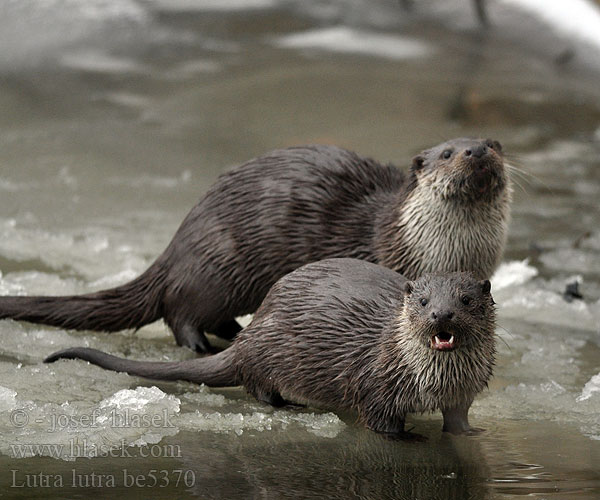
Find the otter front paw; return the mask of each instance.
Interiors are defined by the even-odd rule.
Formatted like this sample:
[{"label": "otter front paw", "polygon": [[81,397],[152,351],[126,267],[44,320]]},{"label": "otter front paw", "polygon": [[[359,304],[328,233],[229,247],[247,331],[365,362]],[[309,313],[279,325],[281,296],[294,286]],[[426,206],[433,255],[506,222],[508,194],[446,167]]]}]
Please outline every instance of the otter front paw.
[{"label": "otter front paw", "polygon": [[442,412],[444,420],[443,429],[444,432],[448,432],[454,434],[467,434],[471,432],[475,433],[478,431],[469,425],[468,418],[468,406],[466,407],[459,407],[443,409]]},{"label": "otter front paw", "polygon": [[463,432],[463,434],[471,436],[477,435],[482,433],[486,431],[484,430],[486,429],[474,427],[470,427],[469,429]]}]

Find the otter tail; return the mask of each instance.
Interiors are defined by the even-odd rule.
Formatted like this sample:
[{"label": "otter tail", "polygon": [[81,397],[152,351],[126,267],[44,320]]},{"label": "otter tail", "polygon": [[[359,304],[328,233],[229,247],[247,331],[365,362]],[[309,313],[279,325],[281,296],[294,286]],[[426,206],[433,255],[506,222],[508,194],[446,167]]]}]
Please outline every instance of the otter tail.
[{"label": "otter tail", "polygon": [[212,387],[222,387],[239,385],[232,361],[232,352],[231,348],[214,355],[177,362],[151,362],[130,360],[114,356],[95,349],[87,348],[69,348],[52,354],[45,359],[44,363],[51,363],[61,359],[81,359],[109,370],[124,372],[134,375],[157,380],[165,380],[169,381],[184,380],[199,384],[203,383]]},{"label": "otter tail", "polygon": [[131,328],[138,328],[162,317],[161,302],[164,285],[164,270],[155,264],[144,273],[132,281],[121,286],[93,293],[73,296],[0,296],[0,319],[13,319],[78,330],[113,331]]}]

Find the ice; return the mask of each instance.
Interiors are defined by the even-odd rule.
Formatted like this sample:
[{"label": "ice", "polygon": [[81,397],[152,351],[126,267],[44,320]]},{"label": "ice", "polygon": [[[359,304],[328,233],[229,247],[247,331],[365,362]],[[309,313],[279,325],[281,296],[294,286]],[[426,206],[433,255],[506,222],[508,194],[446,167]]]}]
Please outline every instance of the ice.
[{"label": "ice", "polygon": [[589,351],[591,357],[598,347],[597,333],[600,329],[600,317],[598,303],[581,300],[566,301],[563,295],[566,284],[576,281],[583,282],[582,276],[559,276],[549,279],[540,278],[538,270],[526,260],[503,263],[492,278],[492,290],[498,309],[498,342],[499,358],[490,390],[483,393],[475,402],[472,413],[476,416],[492,419],[497,417],[520,420],[546,420],[577,425],[582,433],[593,439],[600,439],[600,374],[592,377],[582,390],[581,381],[585,365],[582,360]]},{"label": "ice", "polygon": [[600,439],[600,398],[585,400],[580,401],[576,395],[558,382],[553,379],[545,382],[528,384],[522,383],[508,386],[503,390],[477,401],[471,411],[473,415],[490,418],[508,418],[525,421],[532,420],[544,420],[577,425],[582,433],[593,439]]},{"label": "ice", "polygon": [[204,385],[199,385],[197,392],[187,392],[183,394],[182,398],[191,403],[197,405],[201,404],[210,407],[220,407],[224,406],[227,402],[226,397],[220,394],[215,394],[210,391],[208,387]]},{"label": "ice", "polygon": [[578,300],[570,302],[565,301],[561,293],[551,290],[538,289],[534,287],[524,287],[522,290],[517,290],[510,296],[501,293],[493,295],[499,304],[499,313],[501,317],[521,318],[529,322],[546,323],[568,327],[576,325],[580,328],[596,331],[600,325],[597,308],[591,307],[584,302]]},{"label": "ice", "polygon": [[175,412],[179,412],[180,400],[172,396],[168,396],[155,386],[149,388],[145,387],[139,387],[134,390],[122,390],[116,393],[112,396],[100,402],[99,407],[104,408],[127,409],[137,411],[143,409],[149,405],[164,400],[169,401],[172,405]]},{"label": "ice", "polygon": [[500,353],[490,391],[484,391],[476,401],[472,410],[473,415],[490,419],[497,418],[521,420],[544,420],[572,424],[578,427],[582,433],[594,439],[600,435],[600,398],[596,392],[598,387],[595,383],[600,382],[600,378],[591,380],[582,389],[580,380],[585,366],[581,361],[588,350],[593,358],[594,347],[589,345],[596,335],[584,330],[567,329],[550,320],[526,324],[519,320],[506,321],[501,317],[498,322],[507,326],[498,330],[499,339],[498,346]]},{"label": "ice", "polygon": [[141,446],[149,443],[153,444],[160,442],[163,437],[176,434],[179,430],[174,422],[174,418],[180,411],[180,399],[172,395],[168,395],[154,386],[152,387],[138,387],[132,390],[127,389],[119,391],[112,396],[101,401],[98,405],[99,412],[98,423],[106,429],[115,432],[121,440],[125,439],[130,444]]},{"label": "ice", "polygon": [[[9,273],[3,270],[3,281],[0,285],[0,294],[5,286],[10,294],[10,288],[21,287],[23,294],[43,293],[45,289],[55,295],[93,291],[96,279],[111,286],[118,284],[118,280],[139,275],[149,264],[148,260],[141,255],[139,248],[123,250],[115,252],[115,243],[114,234],[109,237],[109,233],[103,228],[85,228],[66,233],[52,232],[30,227],[23,223],[9,219],[5,220],[0,219],[0,256],[17,263],[31,261],[46,266],[48,270],[22,271]],[[69,269],[84,278],[89,278],[89,282],[84,282],[70,278],[65,278],[49,271]],[[114,275],[113,282],[109,281],[108,276]],[[120,269],[116,274],[113,269]]]},{"label": "ice", "polygon": [[346,27],[332,27],[287,35],[279,38],[275,41],[276,45],[283,48],[306,49],[316,49],[359,54],[365,54],[399,60],[408,58],[425,57],[433,51],[428,45],[415,39],[397,35],[388,35],[361,31]]},{"label": "ice", "polygon": [[93,51],[81,51],[64,54],[61,59],[61,64],[67,67],[82,71],[94,73],[119,74],[144,73],[147,72],[147,68],[134,60],[115,56],[105,52]]},{"label": "ice", "polygon": [[129,0],[110,1],[104,0],[33,0],[25,2],[3,2],[0,35],[0,44],[4,49],[0,55],[0,66],[9,65],[29,66],[34,63],[48,59],[72,44],[82,45],[98,34],[104,34],[105,43],[126,38],[113,27],[125,27],[129,35],[135,30],[141,29],[151,21],[150,15],[140,2]]},{"label": "ice", "polygon": [[277,410],[272,413],[257,411],[246,413],[223,413],[219,412],[207,413],[198,412],[185,414],[179,420],[182,429],[197,431],[209,431],[221,433],[233,433],[240,435],[245,431],[249,430],[261,432],[275,430],[285,430],[290,426],[300,427],[318,436],[330,438],[336,437],[345,425],[334,413],[319,414],[315,413],[297,413],[290,411]]},{"label": "ice", "polygon": [[227,397],[215,393],[204,385],[194,388],[194,392],[186,392],[181,396],[182,404],[182,412],[177,421],[182,430],[224,433],[242,434],[246,431],[263,432],[270,431],[277,432],[284,431],[290,427],[324,437],[335,437],[340,431],[344,429],[345,425],[335,414],[329,412],[321,413],[305,410],[289,409],[280,409],[276,410],[253,400],[240,400],[236,398],[237,394]]},{"label": "ice", "polygon": [[575,325],[579,328],[596,331],[600,328],[600,303],[588,303],[582,300],[566,301],[563,295],[566,285],[575,281],[582,282],[581,276],[569,276],[548,281],[540,278],[534,279],[538,274],[538,270],[526,261],[514,261],[502,264],[495,274],[492,279],[492,293],[498,305],[499,318],[517,318],[523,321],[545,323],[567,327]]},{"label": "ice", "polygon": [[[133,389],[119,389],[109,396],[98,400],[98,396],[131,378],[126,375],[107,372],[104,381],[100,368],[82,376],[82,368],[90,371],[91,367],[82,363],[62,363],[61,370],[52,376],[63,378],[63,369],[78,380],[78,385],[63,382],[54,386],[50,395],[43,396],[47,389],[31,390],[24,381],[38,379],[50,370],[48,366],[22,368],[20,390],[0,386],[0,453],[16,458],[35,456],[46,456],[66,460],[73,460],[79,457],[101,456],[130,447],[145,447],[160,443],[166,437],[175,435],[182,430],[240,434],[246,431],[283,431],[292,426],[323,437],[335,437],[345,426],[337,416],[331,413],[310,413],[282,410],[273,411],[256,403],[238,402],[212,392],[202,385],[196,393],[185,392],[181,398],[167,393],[155,386],[138,386]],[[87,381],[91,375],[100,375],[94,391],[90,391]],[[226,405],[234,405],[238,411],[213,411]],[[187,411],[182,411],[182,400],[186,401]]]},{"label": "ice", "polygon": [[512,261],[507,263],[503,263],[498,269],[491,280],[494,292],[508,287],[521,285],[538,275],[538,270],[529,264],[528,259],[521,261]]},{"label": "ice", "polygon": [[131,269],[126,269],[117,273],[97,279],[89,284],[91,289],[102,289],[111,287],[120,284],[125,283],[137,277],[139,273]]},{"label": "ice", "polygon": [[515,5],[533,13],[561,32],[572,37],[576,37],[600,47],[600,11],[593,3],[588,0],[569,0],[569,2],[564,2],[561,0],[500,0],[504,3]]},{"label": "ice", "polygon": [[0,280],[0,293],[10,295],[31,295],[42,294],[50,288],[54,290],[56,295],[65,295],[75,293],[81,293],[85,291],[84,284],[77,280],[68,278],[63,279],[55,274],[35,271],[27,272],[18,272],[8,273]]},{"label": "ice", "polygon": [[114,450],[135,446],[139,447],[159,443],[164,437],[176,434],[179,430],[172,421],[179,411],[179,398],[166,394],[156,387],[139,387],[133,390],[120,390],[110,397],[91,405],[84,401],[65,401],[61,403],[38,403],[28,400],[16,399],[16,403],[3,424],[12,427],[12,432],[3,432],[0,441],[0,451],[14,458],[23,458],[31,456],[48,456],[65,460],[73,460],[79,457],[103,456]]},{"label": "ice", "polygon": [[9,410],[13,410],[16,405],[16,400],[17,392],[8,388],[0,386],[0,413]]},{"label": "ice", "polygon": [[[311,433],[324,438],[333,438],[345,429],[345,425],[335,413],[320,412],[311,407],[304,409],[272,409],[244,395],[243,388],[220,391],[183,382],[157,385],[126,374],[107,371],[85,362],[64,360],[50,365],[41,364],[43,357],[58,349],[80,345],[94,347],[131,359],[164,360],[190,359],[194,353],[177,347],[163,325],[159,324],[141,330],[161,332],[161,338],[140,338],[130,332],[109,334],[69,331],[3,320],[0,324],[2,352],[5,360],[0,362],[0,453],[11,457],[48,456],[64,460],[95,456],[117,450],[140,450],[144,447],[162,445],[166,439],[183,431],[237,435],[272,433]],[[582,276],[560,275],[546,280],[529,260],[504,262],[492,279],[494,297],[498,305],[498,361],[490,389],[479,396],[472,410],[475,419],[547,420],[573,425],[591,439],[600,439],[600,374],[590,373],[590,363],[583,359],[600,349],[597,336],[600,322],[600,304],[589,300],[566,301],[563,296],[565,285],[573,280],[583,281]],[[64,278],[52,273],[12,272],[0,277],[0,289],[3,293],[45,291],[75,292],[130,279],[126,269],[92,281]],[[100,237],[80,251],[89,258],[102,242]],[[591,236],[581,248],[595,245],[596,240]]]},{"label": "ice", "polygon": [[[232,434],[286,432],[308,432],[323,437],[336,437],[346,426],[334,413],[320,413],[309,407],[303,410],[283,409],[274,410],[244,396],[242,389],[222,392],[184,382],[156,387],[136,377],[108,371],[81,361],[61,361],[51,365],[40,364],[43,357],[56,350],[77,345],[91,346],[133,359],[174,360],[190,358],[193,354],[177,347],[170,337],[140,340],[130,333],[111,334],[72,332],[2,320],[0,328],[4,356],[15,360],[0,363],[0,453],[14,457],[40,455],[70,460],[78,456],[93,456],[109,449],[136,448],[162,443],[164,439],[183,431]],[[504,262],[493,278],[493,292],[498,305],[498,341],[499,357],[491,387],[478,398],[473,409],[474,417],[492,419],[545,420],[573,424],[592,439],[600,438],[600,374],[592,374],[581,359],[598,345],[596,323],[598,308],[596,303],[577,300],[569,303],[561,296],[566,282],[579,277],[567,276],[544,279],[529,261]],[[115,425],[115,415],[128,415],[124,422],[142,422],[150,425]],[[57,421],[73,424],[56,429]],[[20,427],[20,419],[27,416],[27,425]],[[92,415],[96,426],[87,425]],[[22,286],[29,291],[31,286],[25,281]],[[19,273],[10,273],[15,280]]]},{"label": "ice", "polygon": [[[580,396],[577,397],[577,402],[585,401],[591,398],[592,396],[600,398],[600,373],[591,378],[584,386]],[[599,393],[597,395],[594,393]]]},{"label": "ice", "polygon": [[0,295],[25,295],[25,291],[23,287],[17,283],[8,281],[4,279],[1,270],[0,273]]},{"label": "ice", "polygon": [[345,425],[334,415],[282,410],[277,411],[241,396],[244,392],[234,391],[230,397],[215,392],[207,387],[181,382],[160,387],[141,385],[142,379],[105,370],[82,361],[63,360],[49,365],[39,363],[43,357],[56,350],[75,345],[91,346],[136,359],[172,360],[189,359],[192,353],[177,347],[174,343],[146,340],[142,343],[130,334],[105,334],[71,333],[55,329],[29,326],[11,321],[0,323],[4,356],[21,362],[0,362],[0,379],[4,382],[0,388],[0,453],[15,458],[46,456],[64,460],[73,460],[78,457],[92,457],[132,449],[127,453],[135,453],[136,449],[161,444],[164,439],[185,430],[240,434],[246,431],[283,431],[290,427],[323,436],[335,436]]},{"label": "ice", "polygon": [[193,11],[224,11],[245,10],[266,9],[277,5],[277,0],[151,0],[151,3],[163,11],[182,11],[186,12]]}]

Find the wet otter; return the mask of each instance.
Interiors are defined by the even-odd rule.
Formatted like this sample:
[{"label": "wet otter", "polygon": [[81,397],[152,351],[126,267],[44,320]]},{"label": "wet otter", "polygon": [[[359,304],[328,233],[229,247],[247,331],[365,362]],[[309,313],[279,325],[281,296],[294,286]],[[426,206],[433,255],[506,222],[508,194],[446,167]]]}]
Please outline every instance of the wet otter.
[{"label": "wet otter", "polygon": [[187,216],[164,252],[141,276],[122,286],[81,296],[53,297],[0,297],[0,318],[10,318],[68,328],[107,331],[137,328],[163,317],[179,343],[205,353],[210,347],[204,334],[205,330],[230,339],[241,329],[234,318],[255,311],[273,284],[284,275],[306,263],[333,257],[352,257],[384,265],[413,279],[427,272],[471,271],[479,278],[489,278],[501,259],[505,242],[511,189],[498,141],[460,138],[440,144],[415,157],[407,174],[392,166],[384,166],[337,147],[321,146],[296,147],[273,152],[223,174]]},{"label": "wet otter", "polygon": [[489,280],[478,281],[469,273],[426,275],[414,281],[408,281],[401,275],[381,266],[354,259],[330,259],[306,265],[281,278],[272,288],[257,311],[251,324],[240,332],[229,348],[216,355],[178,362],[147,362],[122,359],[93,349],[73,348],[52,354],[44,361],[53,362],[62,358],[79,358],[109,369],[161,380],[186,380],[211,386],[243,385],[257,399],[276,406],[284,405],[286,399],[318,403],[330,407],[355,409],[366,426],[374,431],[402,436],[406,413],[442,410],[445,430],[456,433],[469,431],[468,410],[476,394],[483,389],[492,373],[495,354],[495,313]]}]

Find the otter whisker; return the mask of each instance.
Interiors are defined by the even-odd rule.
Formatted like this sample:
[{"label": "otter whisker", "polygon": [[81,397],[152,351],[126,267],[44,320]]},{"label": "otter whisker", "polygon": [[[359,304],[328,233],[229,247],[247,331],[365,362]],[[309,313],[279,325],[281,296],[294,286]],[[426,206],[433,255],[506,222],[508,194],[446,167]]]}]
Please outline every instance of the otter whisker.
[{"label": "otter whisker", "polygon": [[518,167],[513,163],[505,163],[505,166],[510,173],[515,176],[518,176],[525,181],[526,180],[530,186],[532,180],[537,182],[549,191],[550,191],[551,193],[552,189],[542,178],[523,169]]},{"label": "otter whisker", "polygon": [[527,194],[527,189],[521,184],[520,180],[525,180],[523,181],[527,182],[527,180],[520,178],[522,179],[517,179],[517,176],[513,175],[512,174],[511,179],[512,183],[516,185],[522,192]]}]

